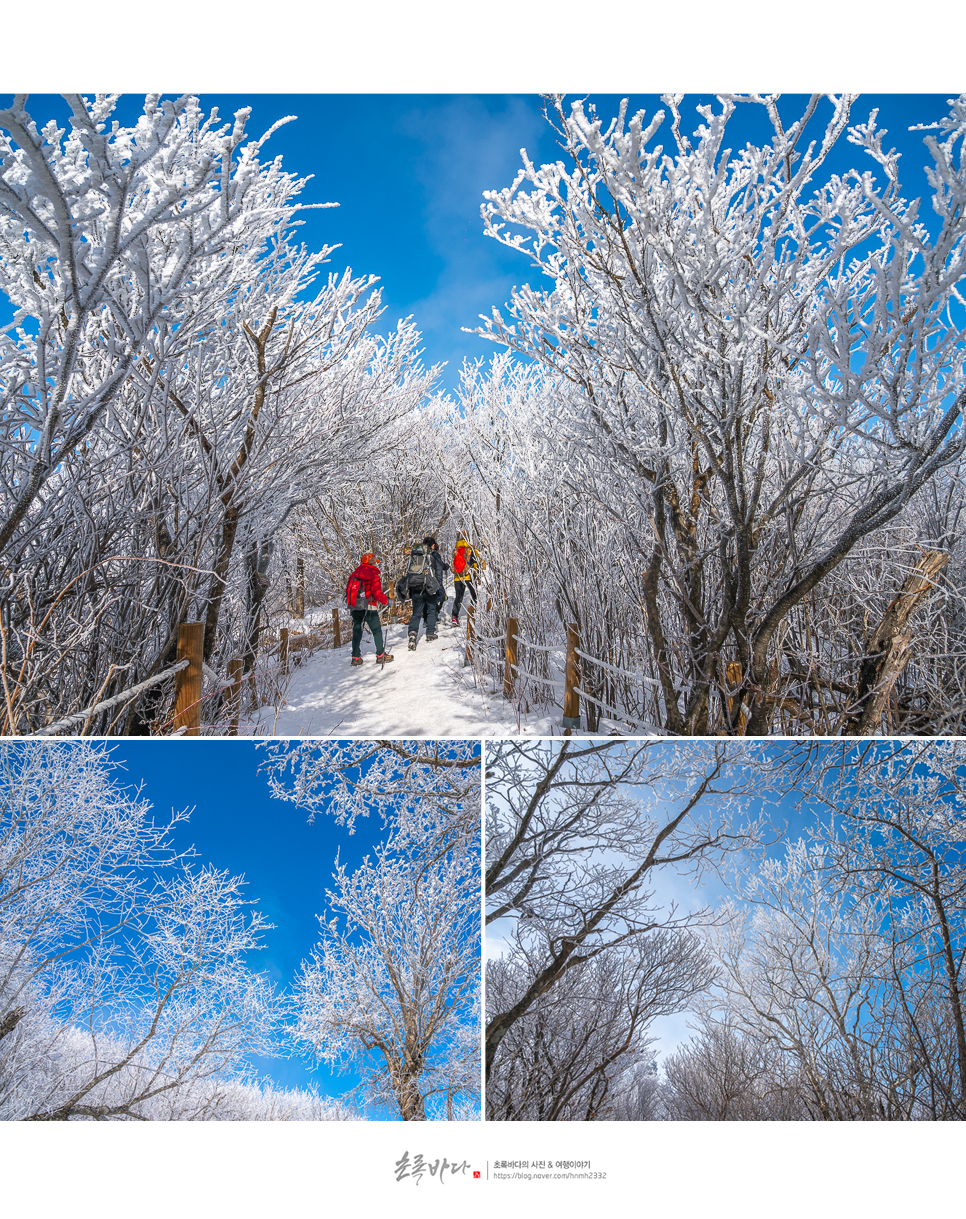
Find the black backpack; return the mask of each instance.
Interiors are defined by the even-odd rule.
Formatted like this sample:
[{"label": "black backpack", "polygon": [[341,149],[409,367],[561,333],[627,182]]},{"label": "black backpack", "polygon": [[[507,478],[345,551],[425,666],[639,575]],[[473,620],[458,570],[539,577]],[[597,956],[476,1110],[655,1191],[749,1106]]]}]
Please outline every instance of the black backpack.
[{"label": "black backpack", "polygon": [[432,553],[429,548],[421,544],[413,547],[411,552],[409,564],[405,577],[408,594],[424,592],[434,597],[439,592],[439,583],[432,571]]}]

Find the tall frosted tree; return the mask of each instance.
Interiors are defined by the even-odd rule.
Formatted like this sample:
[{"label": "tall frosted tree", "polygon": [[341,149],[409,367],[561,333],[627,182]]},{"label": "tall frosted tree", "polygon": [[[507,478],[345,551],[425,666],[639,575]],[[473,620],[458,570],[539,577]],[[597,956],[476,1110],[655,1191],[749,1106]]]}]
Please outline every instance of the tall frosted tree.
[{"label": "tall frosted tree", "polygon": [[351,833],[358,819],[378,813],[388,835],[354,872],[338,862],[325,913],[319,915],[321,937],[310,962],[305,963],[297,988],[297,1035],[320,1061],[361,1074],[361,1091],[370,1103],[409,1121],[476,1117],[480,1078],[480,843],[481,753],[479,742],[386,741],[266,743],[267,769],[273,793],[305,810],[310,817],[331,816]]},{"label": "tall frosted tree", "polygon": [[297,993],[299,1037],[310,1044],[320,1060],[347,1069],[351,1064],[363,1075],[365,1096],[407,1121],[472,1116],[480,1080],[478,1001],[480,980],[478,852],[467,850],[426,863],[418,838],[406,834],[404,841],[394,836],[352,873],[339,865],[325,915],[320,916],[321,940],[300,978]]},{"label": "tall frosted tree", "polygon": [[[853,96],[815,96],[800,105],[752,94],[698,107],[700,126],[687,136],[680,96],[667,96],[653,117],[626,109],[608,122],[583,102],[551,98],[546,109],[565,155],[553,164],[525,163],[511,187],[488,192],[483,214],[487,233],[530,259],[542,280],[516,290],[506,312],[495,309],[481,333],[543,367],[557,395],[551,424],[541,430],[562,484],[550,529],[504,490],[502,505],[562,556],[558,596],[603,659],[643,650],[653,688],[641,718],[676,733],[765,733],[779,710],[811,718],[838,693],[848,697],[835,713],[839,731],[877,730],[888,694],[908,658],[907,622],[914,589],[903,587],[906,609],[878,632],[864,622],[862,563],[839,570],[872,537],[901,543],[908,558],[893,578],[919,578],[919,601],[933,587],[953,545],[960,463],[966,446],[962,282],[966,236],[966,104],[960,98],[924,142],[933,216],[901,192],[898,162],[872,116],[850,126]],[[576,572],[591,567],[605,620],[573,592]],[[760,135],[733,143],[736,112],[760,117]],[[860,163],[840,174],[829,163],[848,141],[860,150]],[[845,581],[827,610],[819,598],[834,578]],[[852,638],[845,640],[838,622],[844,596]],[[866,656],[855,652],[855,634],[866,634]]]}]

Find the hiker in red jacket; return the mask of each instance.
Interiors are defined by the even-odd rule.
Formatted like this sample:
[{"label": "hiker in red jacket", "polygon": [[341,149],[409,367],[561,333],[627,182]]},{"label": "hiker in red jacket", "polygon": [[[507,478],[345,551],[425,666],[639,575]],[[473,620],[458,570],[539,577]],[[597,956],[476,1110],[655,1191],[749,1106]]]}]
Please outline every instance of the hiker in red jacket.
[{"label": "hiker in red jacket", "polygon": [[372,633],[377,653],[377,663],[385,663],[395,658],[384,650],[383,634],[377,606],[388,604],[388,599],[382,589],[380,573],[373,552],[367,552],[361,555],[360,565],[355,569],[349,578],[346,591],[346,602],[351,612],[353,624],[351,666],[362,665],[361,642],[364,625],[368,624]]}]

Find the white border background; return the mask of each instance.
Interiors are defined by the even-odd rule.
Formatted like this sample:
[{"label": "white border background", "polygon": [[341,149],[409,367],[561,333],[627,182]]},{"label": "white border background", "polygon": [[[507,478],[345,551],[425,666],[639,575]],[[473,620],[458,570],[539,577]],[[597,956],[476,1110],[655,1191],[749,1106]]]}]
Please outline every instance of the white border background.
[{"label": "white border background", "polygon": [[795,4],[784,0],[603,0],[492,0],[474,5],[462,0],[321,0],[254,4],[251,0],[208,0],[186,5],[104,0],[86,5],[57,0],[41,4],[13,0],[0,22],[4,89],[44,91],[97,88],[141,92],[145,89],[274,92],[621,92],[859,89],[866,92],[959,92],[964,84],[963,50],[966,21],[959,0],[931,0],[927,5],[891,4],[886,0],[825,0]]},{"label": "white border background", "polygon": [[[895,1124],[723,1123],[446,1125],[214,1123],[9,1123],[0,1137],[4,1210],[12,1216],[186,1217],[353,1216],[436,1214],[594,1216],[602,1209],[684,1219],[905,1216],[960,1197],[961,1134],[955,1126]],[[958,92],[964,88],[964,9],[945,0],[913,8],[864,2],[797,5],[769,3],[587,3],[502,0],[473,7],[460,0],[364,0],[360,3],[137,5],[111,0],[94,5],[25,4],[0,23],[4,91],[123,90],[270,92],[618,92],[854,89],[885,92]],[[605,1181],[486,1181],[487,1160],[588,1159]],[[470,1163],[483,1177],[395,1182],[394,1165],[404,1151]]]}]

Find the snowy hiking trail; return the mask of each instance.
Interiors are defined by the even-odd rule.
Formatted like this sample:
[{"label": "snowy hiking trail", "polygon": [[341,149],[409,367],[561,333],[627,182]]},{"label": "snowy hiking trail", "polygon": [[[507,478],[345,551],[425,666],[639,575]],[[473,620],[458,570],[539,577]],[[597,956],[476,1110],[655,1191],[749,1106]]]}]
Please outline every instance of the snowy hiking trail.
[{"label": "snowy hiking trail", "polygon": [[441,620],[438,640],[427,642],[421,628],[416,652],[408,652],[406,623],[393,623],[388,632],[388,649],[396,659],[383,667],[376,663],[372,637],[367,631],[362,638],[363,666],[350,666],[351,645],[321,650],[310,656],[295,670],[280,707],[266,706],[239,724],[239,735],[438,738],[506,737],[522,733],[548,735],[553,731],[550,720],[526,716],[519,727],[512,709],[499,694],[490,694],[476,687],[472,668],[462,668],[465,651],[465,621],[459,628]]}]

